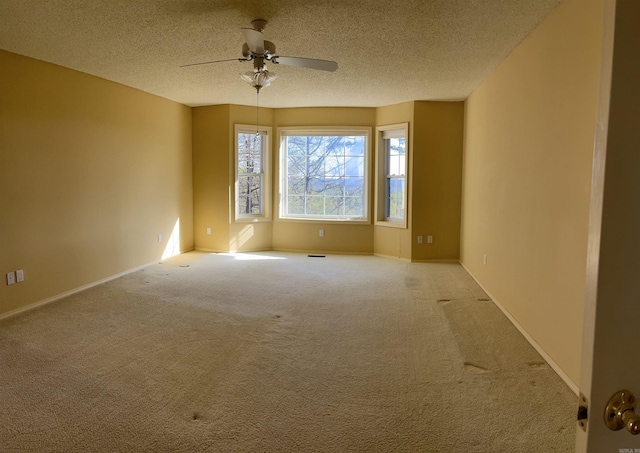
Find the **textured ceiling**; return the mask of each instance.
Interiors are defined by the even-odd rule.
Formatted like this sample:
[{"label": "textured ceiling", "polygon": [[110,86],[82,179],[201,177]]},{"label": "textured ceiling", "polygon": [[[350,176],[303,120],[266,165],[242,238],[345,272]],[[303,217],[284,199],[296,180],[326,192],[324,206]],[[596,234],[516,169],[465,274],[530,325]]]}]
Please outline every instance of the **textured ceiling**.
[{"label": "textured ceiling", "polygon": [[277,81],[260,93],[260,105],[271,107],[332,106],[379,106],[414,100],[463,100],[557,4],[559,0],[173,0],[0,0],[0,48],[98,76],[191,106],[229,103],[255,106],[255,91],[237,76],[253,67],[250,62],[229,62],[183,68],[179,66],[196,62],[241,57],[243,38],[240,27],[250,27],[254,18],[266,18],[265,38],[275,43],[279,55],[335,60],[340,68],[334,73],[272,64],[268,69],[278,75]]}]

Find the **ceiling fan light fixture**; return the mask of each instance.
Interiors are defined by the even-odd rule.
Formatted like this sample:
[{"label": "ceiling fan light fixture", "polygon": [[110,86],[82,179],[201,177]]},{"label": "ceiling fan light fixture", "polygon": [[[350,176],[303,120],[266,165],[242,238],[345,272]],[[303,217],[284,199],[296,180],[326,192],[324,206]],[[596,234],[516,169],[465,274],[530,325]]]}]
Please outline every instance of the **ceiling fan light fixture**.
[{"label": "ceiling fan light fixture", "polygon": [[271,73],[266,69],[258,71],[250,71],[240,74],[241,79],[248,83],[253,87],[259,92],[261,88],[268,87],[270,83],[278,77],[275,73]]}]

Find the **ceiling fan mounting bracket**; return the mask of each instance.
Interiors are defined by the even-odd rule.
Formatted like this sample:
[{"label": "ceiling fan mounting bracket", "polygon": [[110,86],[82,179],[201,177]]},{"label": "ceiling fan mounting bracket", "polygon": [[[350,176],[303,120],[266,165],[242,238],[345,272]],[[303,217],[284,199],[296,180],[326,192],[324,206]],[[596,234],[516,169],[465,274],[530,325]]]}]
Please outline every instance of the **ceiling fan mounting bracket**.
[{"label": "ceiling fan mounting bracket", "polygon": [[266,20],[262,19],[256,19],[251,22],[253,29],[260,31],[262,31],[265,29],[267,22]]}]

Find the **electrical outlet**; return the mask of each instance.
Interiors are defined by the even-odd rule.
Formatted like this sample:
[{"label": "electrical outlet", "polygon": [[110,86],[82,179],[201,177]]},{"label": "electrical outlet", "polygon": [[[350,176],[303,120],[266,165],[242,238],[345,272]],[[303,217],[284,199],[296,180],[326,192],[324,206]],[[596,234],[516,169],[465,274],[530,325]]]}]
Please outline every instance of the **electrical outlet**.
[{"label": "electrical outlet", "polygon": [[14,272],[10,272],[6,274],[7,285],[11,285],[15,284],[15,276]]},{"label": "electrical outlet", "polygon": [[324,237],[325,232],[324,229],[320,229],[319,231],[319,235],[320,237]]},{"label": "electrical outlet", "polygon": [[431,244],[432,242],[433,244],[433,236],[429,235],[428,237],[427,235],[427,243]]},{"label": "electrical outlet", "polygon": [[157,239],[158,243],[162,242],[162,234],[158,234],[157,237]]},{"label": "electrical outlet", "polygon": [[16,271],[16,280],[18,283],[24,281],[24,271],[21,269]]},{"label": "electrical outlet", "polygon": [[207,235],[211,235],[212,234],[212,230],[211,227],[207,227],[206,229],[206,233]]},{"label": "electrical outlet", "polygon": [[422,244],[423,242],[423,236],[417,236],[417,242],[418,244]]}]

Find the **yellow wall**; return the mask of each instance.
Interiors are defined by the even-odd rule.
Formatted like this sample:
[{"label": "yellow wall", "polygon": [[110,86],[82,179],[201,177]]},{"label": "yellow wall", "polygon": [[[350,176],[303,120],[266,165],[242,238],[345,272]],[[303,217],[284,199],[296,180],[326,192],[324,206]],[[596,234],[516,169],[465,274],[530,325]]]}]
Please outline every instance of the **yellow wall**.
[{"label": "yellow wall", "polygon": [[[0,213],[0,273],[24,269],[26,281],[15,285],[0,285],[0,315],[49,299],[160,259],[167,251],[174,231],[179,224],[174,253],[194,248],[215,251],[287,250],[342,253],[377,253],[407,259],[412,257],[411,229],[392,229],[373,226],[375,150],[371,155],[370,224],[278,220],[278,127],[301,126],[362,126],[371,127],[371,147],[375,145],[375,125],[409,121],[411,135],[416,121],[420,131],[415,141],[429,147],[440,132],[436,124],[449,123],[426,114],[414,117],[414,102],[382,108],[332,108],[260,109],[260,124],[272,127],[272,217],[261,222],[235,222],[232,207],[234,180],[234,125],[255,123],[255,109],[250,106],[221,105],[193,109],[112,82],[47,63],[0,51],[0,165]],[[433,210],[433,205],[411,207],[420,214]],[[410,164],[410,171],[423,172]],[[434,123],[423,127],[422,120]]]},{"label": "yellow wall", "polygon": [[[0,273],[24,268],[26,281],[12,286],[0,285],[0,314],[10,312],[161,258],[178,220],[180,227],[177,250],[184,251],[194,247],[212,251],[273,249],[346,253],[375,253],[412,260],[455,259],[460,251],[461,262],[572,381],[578,381],[582,322],[591,163],[600,55],[602,0],[565,0],[483,83],[464,103],[413,102],[381,108],[330,108],[260,109],[261,124],[273,127],[272,166],[272,220],[267,222],[235,223],[231,207],[234,173],[234,124],[253,124],[256,111],[251,107],[222,105],[192,109],[118,84],[0,50]],[[288,126],[371,126],[371,146],[375,145],[375,125],[410,122],[409,221],[406,230],[363,224],[350,224],[278,220],[277,128]],[[375,162],[371,160],[371,221]],[[464,169],[460,177],[460,147],[463,139]],[[425,244],[417,245],[416,236],[425,236]],[[434,235],[434,244],[426,244],[427,235]]]},{"label": "yellow wall", "polygon": [[[515,320],[574,384],[578,381],[581,352],[591,168],[600,63],[602,18],[602,1],[566,0],[535,29],[466,101],[466,110],[461,241],[461,261],[492,296]],[[487,255],[487,265],[483,264],[483,255]]]},{"label": "yellow wall", "polygon": [[[273,248],[279,250],[299,250],[316,252],[373,253],[373,228],[371,224],[343,224],[332,222],[279,220],[274,215],[273,234]],[[277,127],[305,126],[363,126],[372,127],[371,141],[374,137],[375,109],[369,108],[295,108],[290,109],[278,109],[274,111],[274,139],[277,140]],[[274,142],[274,207],[277,207],[278,187],[278,181],[277,162],[278,156],[277,141]],[[324,238],[319,236],[319,229],[324,229],[325,234]],[[370,166],[373,170],[373,161]],[[371,210],[373,205],[370,199]]]},{"label": "yellow wall", "polygon": [[[180,225],[179,250],[184,251],[193,247],[192,220],[191,110],[187,107],[114,83],[78,72],[0,50],[0,221],[0,269],[3,281],[0,285],[0,313],[7,313],[109,277],[161,258],[178,220]],[[25,281],[11,286],[5,284],[5,273],[24,268]],[[157,242],[157,234],[162,234],[162,243]]]},{"label": "yellow wall", "polygon": [[[272,127],[271,160],[271,216],[254,222],[235,221],[233,209],[234,173],[235,169],[234,128],[237,124],[254,125],[256,118],[255,107],[230,105],[193,108],[193,162],[195,247],[200,250],[219,251],[287,250],[291,251],[376,254],[410,260],[459,259],[461,157],[462,151],[463,103],[408,102],[381,108],[314,108],[260,109],[259,124]],[[366,224],[314,221],[282,220],[278,218],[279,194],[279,147],[278,128],[296,126],[363,126],[371,128],[370,197],[371,222]],[[409,189],[409,219],[407,229],[373,225],[374,204],[375,126],[409,122],[409,185],[414,184],[420,196],[414,199]],[[412,244],[411,224],[420,228],[426,238],[423,245]],[[418,165],[413,164],[414,129],[418,147],[416,153]],[[426,244],[427,234],[434,235],[434,244]],[[208,227],[213,231],[211,235],[205,234]],[[324,237],[319,236],[319,229],[324,230]]]},{"label": "yellow wall", "polygon": [[[229,150],[231,144],[229,130],[229,105],[192,108],[193,132],[193,188],[194,224],[194,245],[196,249],[212,251],[228,251],[230,203],[231,192],[229,170],[231,164]],[[211,228],[211,234],[207,235],[207,228]]]},{"label": "yellow wall", "polygon": [[[462,161],[464,118],[464,102],[415,102],[414,112],[412,193],[411,193],[413,245],[411,257],[413,261],[436,260],[458,260],[460,255],[460,229]],[[417,235],[423,236],[423,244],[417,244]],[[427,243],[427,236],[433,236],[433,243]]]},{"label": "yellow wall", "polygon": [[[236,124],[254,125],[256,121],[256,111],[254,107],[231,105],[218,105],[193,108],[193,169],[194,191],[194,230],[195,249],[218,252],[270,250],[272,246],[272,223],[270,218],[259,222],[236,222],[233,210],[235,169],[234,128]],[[273,109],[260,108],[259,117],[260,125],[272,127]],[[211,228],[211,235],[207,234],[207,228]]]}]

